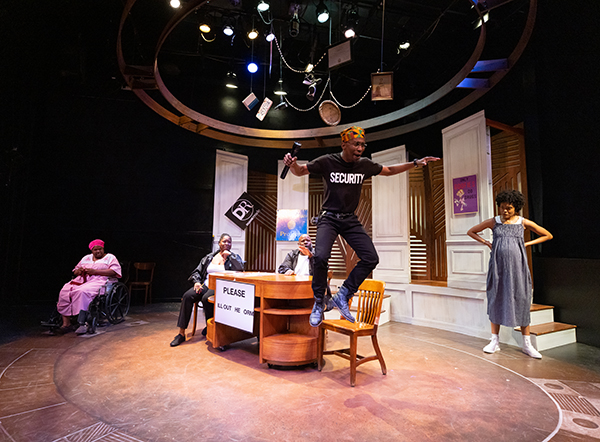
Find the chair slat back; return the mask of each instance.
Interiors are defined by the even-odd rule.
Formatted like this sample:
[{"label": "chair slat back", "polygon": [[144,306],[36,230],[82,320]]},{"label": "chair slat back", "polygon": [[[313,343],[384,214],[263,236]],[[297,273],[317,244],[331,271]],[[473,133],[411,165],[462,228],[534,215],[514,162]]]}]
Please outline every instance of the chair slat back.
[{"label": "chair slat back", "polygon": [[381,312],[383,298],[385,287],[385,282],[377,280],[367,279],[360,285],[358,292],[358,301],[356,318],[357,322],[372,325],[377,325],[379,321],[379,317]]},{"label": "chair slat back", "polygon": [[153,282],[153,277],[154,269],[157,263],[151,262],[134,262],[133,265],[136,270],[136,277],[134,282]]}]

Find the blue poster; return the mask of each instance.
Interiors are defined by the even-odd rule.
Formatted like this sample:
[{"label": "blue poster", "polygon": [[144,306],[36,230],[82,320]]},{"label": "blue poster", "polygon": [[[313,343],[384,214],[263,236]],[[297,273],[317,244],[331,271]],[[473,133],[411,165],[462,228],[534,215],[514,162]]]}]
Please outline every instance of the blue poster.
[{"label": "blue poster", "polygon": [[308,217],[306,209],[281,209],[277,211],[276,241],[297,241],[302,234],[308,234]]}]

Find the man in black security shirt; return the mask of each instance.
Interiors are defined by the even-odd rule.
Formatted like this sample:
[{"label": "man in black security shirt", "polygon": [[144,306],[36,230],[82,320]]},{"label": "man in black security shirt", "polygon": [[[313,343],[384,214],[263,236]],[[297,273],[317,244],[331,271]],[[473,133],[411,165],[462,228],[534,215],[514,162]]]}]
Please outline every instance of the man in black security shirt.
[{"label": "man in black security shirt", "polygon": [[305,165],[298,165],[295,158],[288,153],[284,158],[284,163],[297,177],[309,174],[322,175],[325,186],[324,200],[317,227],[316,245],[313,261],[313,277],[312,286],[315,303],[309,319],[311,326],[317,327],[322,322],[327,286],[327,268],[333,244],[337,236],[341,235],[356,253],[360,260],[339,289],[338,293],[333,298],[333,302],[343,316],[350,322],[356,321],[350,312],[348,302],[360,285],[378,264],[379,259],[372,241],[354,213],[359,203],[362,185],[365,180],[375,175],[389,176],[398,174],[419,166],[426,166],[429,161],[436,161],[440,159],[430,156],[410,162],[386,167],[361,156],[366,148],[364,130],[356,125],[341,132],[341,153],[323,155]]}]

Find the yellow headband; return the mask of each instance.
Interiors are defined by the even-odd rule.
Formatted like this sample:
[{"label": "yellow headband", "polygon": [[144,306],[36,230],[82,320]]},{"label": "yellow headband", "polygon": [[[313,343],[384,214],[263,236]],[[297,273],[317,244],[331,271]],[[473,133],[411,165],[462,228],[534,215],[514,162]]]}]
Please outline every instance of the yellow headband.
[{"label": "yellow headband", "polygon": [[341,137],[343,142],[348,142],[350,139],[355,138],[364,138],[364,132],[363,128],[357,126],[353,126],[348,128],[341,132]]}]

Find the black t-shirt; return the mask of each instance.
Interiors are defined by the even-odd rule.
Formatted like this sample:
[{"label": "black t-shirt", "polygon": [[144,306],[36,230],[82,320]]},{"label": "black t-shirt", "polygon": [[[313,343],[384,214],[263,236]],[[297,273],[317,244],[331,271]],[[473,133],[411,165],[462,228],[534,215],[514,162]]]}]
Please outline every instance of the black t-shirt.
[{"label": "black t-shirt", "polygon": [[322,176],[325,184],[325,188],[324,199],[322,209],[328,211],[346,213],[350,213],[354,212],[358,205],[360,198],[362,183],[372,176],[377,175],[382,171],[383,166],[367,158],[362,158],[358,161],[349,163],[343,160],[340,153],[328,154],[317,158],[307,164],[308,171],[313,174]]}]

